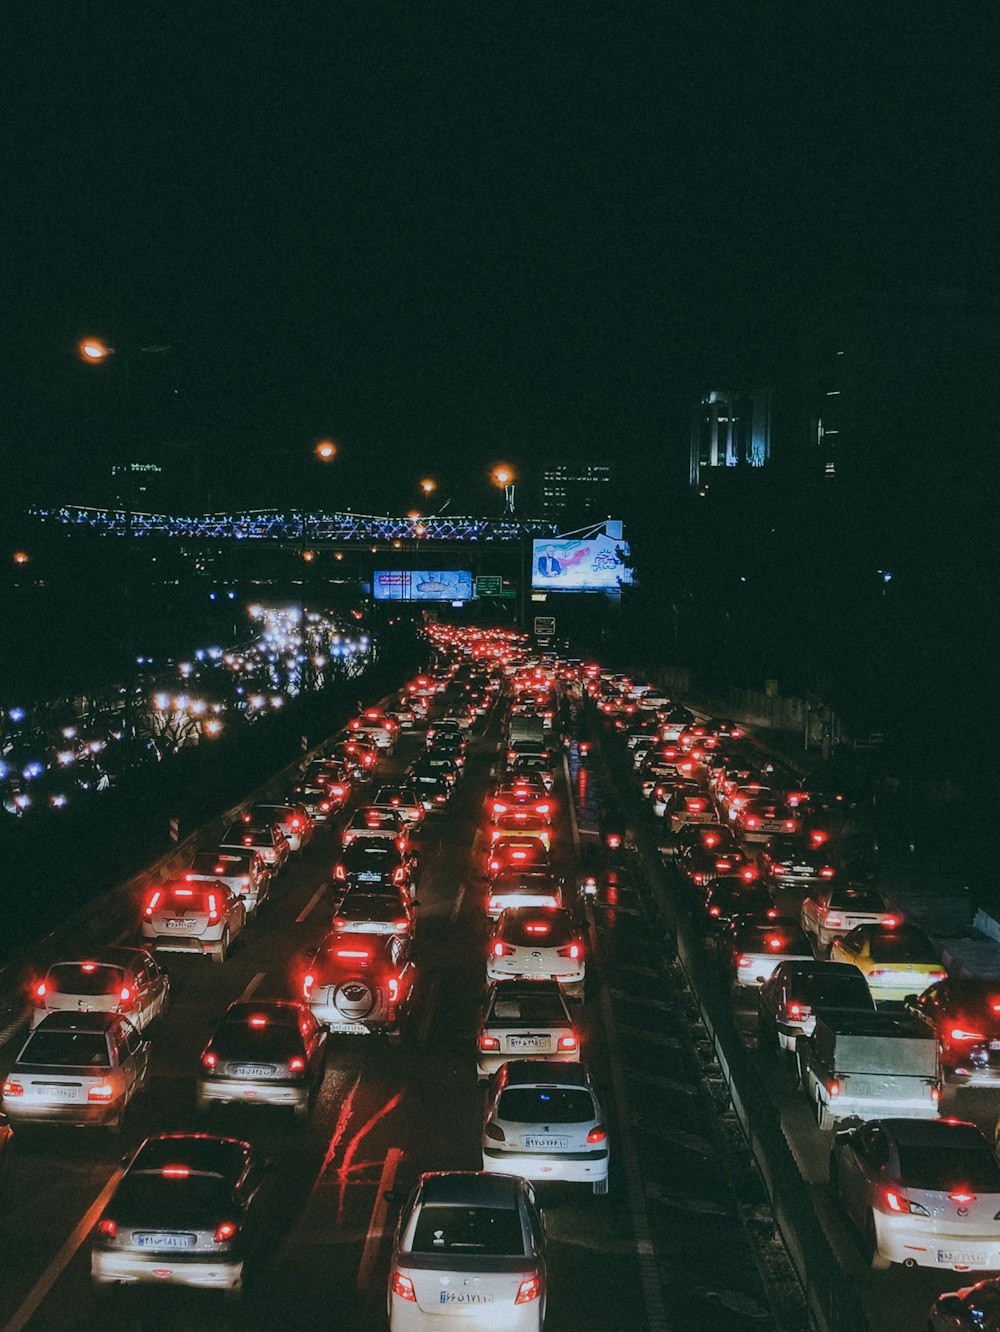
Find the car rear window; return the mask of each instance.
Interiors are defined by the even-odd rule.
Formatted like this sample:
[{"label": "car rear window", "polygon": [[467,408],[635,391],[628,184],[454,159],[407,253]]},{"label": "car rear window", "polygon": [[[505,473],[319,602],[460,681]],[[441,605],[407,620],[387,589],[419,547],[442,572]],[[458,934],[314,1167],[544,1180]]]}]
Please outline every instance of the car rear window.
[{"label": "car rear window", "polygon": [[497,1117],[506,1121],[522,1123],[551,1123],[568,1124],[589,1122],[594,1119],[594,1104],[589,1092],[579,1088],[508,1088],[502,1093],[498,1103]]},{"label": "car rear window", "polygon": [[867,912],[885,912],[885,901],[877,890],[864,886],[848,886],[837,889],[832,895],[830,901],[830,906],[852,911]]},{"label": "car rear window", "polygon": [[543,1026],[566,1025],[566,1014],[558,996],[543,993],[533,994],[524,994],[513,997],[499,996],[493,1001],[487,1025],[539,1025]]},{"label": "car rear window", "polygon": [[977,1192],[1000,1193],[1000,1166],[987,1145],[951,1148],[942,1143],[934,1145],[899,1144],[901,1180],[908,1187],[932,1190],[950,1191],[960,1188]]},{"label": "car rear window", "polygon": [[917,931],[901,931],[892,933],[876,932],[872,937],[870,953],[874,961],[910,962],[917,964],[934,963],[939,960],[925,937]]},{"label": "car rear window", "polygon": [[524,1244],[518,1211],[510,1208],[469,1207],[454,1205],[428,1205],[420,1209],[414,1233],[412,1251],[423,1253],[466,1253],[490,1256],[521,1256],[524,1252]]},{"label": "car rear window", "polygon": [[126,1175],[114,1198],[114,1208],[121,1219],[132,1218],[138,1223],[168,1229],[178,1224],[193,1226],[213,1222],[232,1208],[232,1192],[221,1177],[192,1171],[188,1176],[141,1172]]},{"label": "car rear window", "polygon": [[295,1027],[270,1023],[263,1027],[255,1027],[246,1022],[221,1024],[212,1040],[212,1048],[224,1060],[247,1059],[254,1062],[284,1061],[295,1054],[303,1054],[303,1045],[301,1035]]},{"label": "car rear window", "polygon": [[89,963],[71,964],[56,964],[48,971],[47,982],[49,989],[62,993],[85,996],[103,995],[119,990],[125,983],[125,976],[122,968],[114,965]]},{"label": "car rear window", "polygon": [[103,1033],[90,1031],[82,1032],[36,1030],[21,1055],[20,1062],[53,1066],[110,1067],[110,1062],[106,1039]]},{"label": "car rear window", "polygon": [[503,938],[509,943],[516,946],[533,946],[541,948],[562,947],[570,943],[573,937],[572,923],[568,917],[544,917],[536,915],[525,915],[506,919],[503,929]]},{"label": "car rear window", "polygon": [[871,1007],[871,1001],[867,983],[860,974],[856,977],[840,976],[811,976],[794,978],[789,984],[788,995],[790,1000],[813,1007],[820,1006],[849,1008],[858,1006]]},{"label": "car rear window", "polygon": [[208,908],[207,892],[197,887],[179,887],[165,890],[163,898],[163,910],[206,912]]}]

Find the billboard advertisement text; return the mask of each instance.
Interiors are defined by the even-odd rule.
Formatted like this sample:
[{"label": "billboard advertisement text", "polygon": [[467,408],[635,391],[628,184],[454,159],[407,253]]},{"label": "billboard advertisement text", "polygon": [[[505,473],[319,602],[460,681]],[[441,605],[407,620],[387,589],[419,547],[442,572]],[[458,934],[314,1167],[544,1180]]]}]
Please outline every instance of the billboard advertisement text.
[{"label": "billboard advertisement text", "polygon": [[375,600],[384,601],[464,601],[473,599],[473,584],[471,571],[390,570],[392,571],[374,571],[372,588]]},{"label": "billboard advertisement text", "polygon": [[532,588],[559,591],[617,591],[619,587],[632,581],[631,571],[622,561],[622,554],[628,555],[628,546],[623,542],[600,533],[583,539],[552,538],[533,541],[532,568]]}]

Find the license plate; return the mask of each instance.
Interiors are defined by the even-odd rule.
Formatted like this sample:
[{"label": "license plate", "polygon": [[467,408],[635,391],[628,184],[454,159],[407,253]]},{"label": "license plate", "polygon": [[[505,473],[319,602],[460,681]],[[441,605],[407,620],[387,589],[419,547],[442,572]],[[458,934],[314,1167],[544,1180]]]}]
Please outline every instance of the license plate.
[{"label": "license plate", "polygon": [[984,1266],[987,1261],[987,1253],[983,1251],[969,1251],[937,1250],[937,1262],[956,1266]]},{"label": "license plate", "polygon": [[526,1136],[523,1141],[526,1149],[546,1150],[565,1149],[570,1145],[568,1137],[546,1136]]},{"label": "license plate", "polygon": [[378,871],[364,871],[358,873],[356,876],[359,882],[371,882],[379,880],[382,877]]},{"label": "license plate", "polygon": [[812,872],[812,867],[808,865],[798,865],[793,867],[792,872],[797,875],[810,875]]},{"label": "license plate", "polygon": [[551,1038],[546,1036],[532,1036],[526,1037],[510,1036],[508,1040],[508,1047],[512,1050],[548,1050],[551,1045]]},{"label": "license plate", "polygon": [[139,1248],[176,1249],[187,1249],[194,1248],[196,1244],[196,1235],[186,1233],[171,1233],[152,1232],[148,1233],[140,1233],[135,1236],[135,1240]]},{"label": "license plate", "polygon": [[167,920],[166,924],[168,929],[186,931],[191,929],[195,926],[196,922],[178,918],[172,918]]},{"label": "license plate", "polygon": [[73,1087],[55,1087],[46,1089],[53,1098],[59,1100],[74,1101],[80,1099],[81,1094],[80,1089]]},{"label": "license plate", "polygon": [[443,1305],[488,1305],[494,1303],[494,1294],[486,1292],[468,1292],[452,1290],[442,1290],[439,1294],[439,1302]]},{"label": "license plate", "polygon": [[357,1035],[364,1035],[369,1034],[369,1028],[362,1024],[358,1023],[330,1023],[327,1028],[331,1033]]},{"label": "license plate", "polygon": [[1000,1040],[990,1040],[988,1043],[988,1047],[990,1051],[1000,1051]]},{"label": "license plate", "polygon": [[252,1078],[266,1078],[274,1075],[275,1070],[274,1066],[242,1065],[234,1066],[233,1072],[237,1076]]}]

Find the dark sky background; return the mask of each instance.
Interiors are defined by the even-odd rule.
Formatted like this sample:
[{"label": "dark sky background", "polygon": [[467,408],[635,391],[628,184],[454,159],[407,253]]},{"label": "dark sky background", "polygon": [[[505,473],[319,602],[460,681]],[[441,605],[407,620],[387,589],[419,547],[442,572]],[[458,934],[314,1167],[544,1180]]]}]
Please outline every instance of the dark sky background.
[{"label": "dark sky background", "polygon": [[[2,77],[3,330],[0,481],[6,502],[96,499],[114,457],[167,457],[189,477],[190,508],[281,505],[308,487],[317,501],[386,512],[415,503],[419,476],[435,476],[454,510],[497,504],[485,478],[490,463],[511,459],[530,483],[544,454],[630,459],[668,495],[684,482],[690,400],[719,381],[780,369],[793,317],[826,292],[920,282],[959,284],[997,295],[998,146],[995,5],[501,3],[461,5],[355,3],[222,6],[198,2],[58,7],[59,27],[25,7],[22,22],[6,15]],[[97,372],[73,358],[75,339],[95,330],[123,352]],[[341,460],[318,476],[310,470],[312,444],[326,434],[340,442]],[[132,355],[126,394],[124,348],[169,343],[166,356]]]}]

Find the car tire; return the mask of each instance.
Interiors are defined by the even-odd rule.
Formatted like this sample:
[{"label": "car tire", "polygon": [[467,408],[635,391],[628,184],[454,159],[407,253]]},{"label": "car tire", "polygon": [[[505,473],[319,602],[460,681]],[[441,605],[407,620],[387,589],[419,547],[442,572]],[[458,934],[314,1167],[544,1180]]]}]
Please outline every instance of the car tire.
[{"label": "car tire", "polygon": [[776,1024],[758,1012],[758,1045],[760,1049],[779,1054],[780,1048]]},{"label": "car tire", "polygon": [[230,938],[228,928],[224,930],[220,943],[219,949],[212,956],[213,961],[221,965],[225,962],[229,951],[230,943]]},{"label": "car tire", "polygon": [[196,1096],[195,1105],[196,1113],[200,1116],[206,1116],[210,1114],[214,1103],[212,1099],[200,1096]]},{"label": "car tire", "polygon": [[106,1127],[109,1134],[115,1137],[120,1137],[123,1131],[125,1113],[124,1108],[112,1119],[107,1122]]},{"label": "car tire", "polygon": [[406,1033],[405,1028],[401,1026],[397,1026],[387,1032],[387,1039],[389,1044],[393,1046],[401,1046],[404,1042]]},{"label": "car tire", "polygon": [[603,1196],[607,1195],[609,1188],[609,1180],[606,1175],[603,1179],[593,1181],[592,1186],[593,1194],[597,1196]]},{"label": "car tire", "polygon": [[867,1261],[872,1270],[879,1271],[888,1270],[891,1265],[890,1260],[882,1255],[879,1251],[873,1211],[868,1211],[864,1229],[864,1253]]}]

